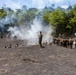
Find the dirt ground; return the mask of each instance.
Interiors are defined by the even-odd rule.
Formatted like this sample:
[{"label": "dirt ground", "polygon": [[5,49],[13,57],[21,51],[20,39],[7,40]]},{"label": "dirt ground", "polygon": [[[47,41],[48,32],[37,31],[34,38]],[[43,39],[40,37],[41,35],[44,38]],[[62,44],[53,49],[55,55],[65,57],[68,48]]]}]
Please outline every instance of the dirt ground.
[{"label": "dirt ground", "polygon": [[0,75],[76,75],[76,49],[70,49],[54,45],[45,45],[44,44],[45,48],[41,48],[37,45],[31,46],[26,46],[26,42],[18,40],[2,39],[0,39]]}]

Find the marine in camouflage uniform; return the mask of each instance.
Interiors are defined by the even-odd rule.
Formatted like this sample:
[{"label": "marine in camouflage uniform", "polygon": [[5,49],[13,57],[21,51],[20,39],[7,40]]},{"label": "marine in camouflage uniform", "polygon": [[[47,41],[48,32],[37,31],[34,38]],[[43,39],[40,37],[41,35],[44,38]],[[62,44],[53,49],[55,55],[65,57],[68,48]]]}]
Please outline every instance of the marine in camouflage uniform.
[{"label": "marine in camouflage uniform", "polygon": [[41,48],[42,46],[42,40],[43,36],[41,31],[40,30],[39,39],[39,44]]}]

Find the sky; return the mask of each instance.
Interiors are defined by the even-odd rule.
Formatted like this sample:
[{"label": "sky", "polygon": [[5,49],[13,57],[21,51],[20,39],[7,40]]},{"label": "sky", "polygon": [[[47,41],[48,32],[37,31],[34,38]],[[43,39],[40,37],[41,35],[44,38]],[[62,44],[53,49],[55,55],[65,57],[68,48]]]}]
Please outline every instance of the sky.
[{"label": "sky", "polygon": [[2,8],[4,6],[9,7],[15,10],[15,9],[19,9],[24,5],[25,5],[29,8],[33,7],[38,8],[40,9],[45,7],[46,6],[51,6],[51,4],[55,4],[55,6],[60,6],[64,8],[66,8],[70,5],[74,5],[76,2],[76,0],[0,0],[0,8]]}]

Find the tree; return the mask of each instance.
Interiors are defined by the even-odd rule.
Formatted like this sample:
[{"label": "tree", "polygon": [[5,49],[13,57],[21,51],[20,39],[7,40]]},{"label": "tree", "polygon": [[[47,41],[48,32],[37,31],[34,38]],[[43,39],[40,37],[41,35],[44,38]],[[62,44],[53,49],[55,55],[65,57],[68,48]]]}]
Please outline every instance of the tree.
[{"label": "tree", "polygon": [[72,16],[69,22],[71,29],[70,30],[73,35],[76,31],[76,5],[74,5],[74,6],[71,12],[72,12]]},{"label": "tree", "polygon": [[6,12],[2,9],[0,9],[0,19],[4,18],[6,16]]},{"label": "tree", "polygon": [[46,12],[43,16],[43,20],[46,24],[50,24],[51,13],[50,12]]}]

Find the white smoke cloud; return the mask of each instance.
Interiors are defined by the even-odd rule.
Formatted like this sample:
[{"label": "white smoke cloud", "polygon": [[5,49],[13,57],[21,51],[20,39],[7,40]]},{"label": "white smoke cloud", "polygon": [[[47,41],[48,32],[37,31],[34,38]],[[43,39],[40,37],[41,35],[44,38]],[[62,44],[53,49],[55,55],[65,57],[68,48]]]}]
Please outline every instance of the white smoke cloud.
[{"label": "white smoke cloud", "polygon": [[76,3],[76,0],[0,0],[0,7],[2,7],[4,3],[5,5],[6,3],[6,7],[7,6],[15,10],[15,9],[19,9],[20,8],[24,5],[26,5],[26,6],[31,8],[32,7],[42,8],[46,6],[50,6],[51,4],[55,4],[57,6],[61,6],[66,4],[67,5],[72,5]]},{"label": "white smoke cloud", "polygon": [[[15,10],[16,9],[20,9],[21,7],[22,6],[18,3],[19,4],[15,3],[12,3],[12,2],[10,3],[8,3],[7,6],[8,7],[12,6],[11,7],[11,8]],[[13,4],[11,6],[11,3]]]},{"label": "white smoke cloud", "polygon": [[62,0],[49,0],[50,3],[60,3],[58,2],[62,3],[64,1]]},{"label": "white smoke cloud", "polygon": [[68,7],[68,5],[62,5],[61,7],[65,9],[69,8]]},{"label": "white smoke cloud", "polygon": [[36,0],[32,0],[32,2],[35,6],[36,4],[36,7],[40,9],[45,7],[45,0],[39,0],[41,1]]},{"label": "white smoke cloud", "polygon": [[57,4],[65,2],[62,0],[39,0],[41,1],[36,0],[32,0],[32,2],[35,6],[36,4],[36,7],[40,9],[41,8],[45,8],[43,7],[53,4]]},{"label": "white smoke cloud", "polygon": [[49,42],[47,43],[52,42],[52,35],[51,37],[52,30],[50,26],[46,26],[42,25],[42,24],[36,17],[35,20],[34,20],[32,25],[31,23],[31,26],[28,30],[28,28],[24,26],[16,27],[11,27],[7,30],[11,32],[11,37],[13,37],[17,36],[17,39],[23,40],[27,40],[29,42],[26,44],[30,45],[28,44],[33,45],[38,44],[38,36],[40,31],[42,31],[43,35],[43,42]]},{"label": "white smoke cloud", "polygon": [[[4,0],[0,1],[4,4],[2,4],[4,6],[5,4],[5,6],[10,8],[14,10],[17,9],[19,9],[23,6],[19,3],[21,2],[19,1],[16,2],[12,0],[8,0],[6,1]],[[2,2],[2,1],[3,1],[4,2]],[[1,3],[0,3],[0,4],[1,4]]]}]

